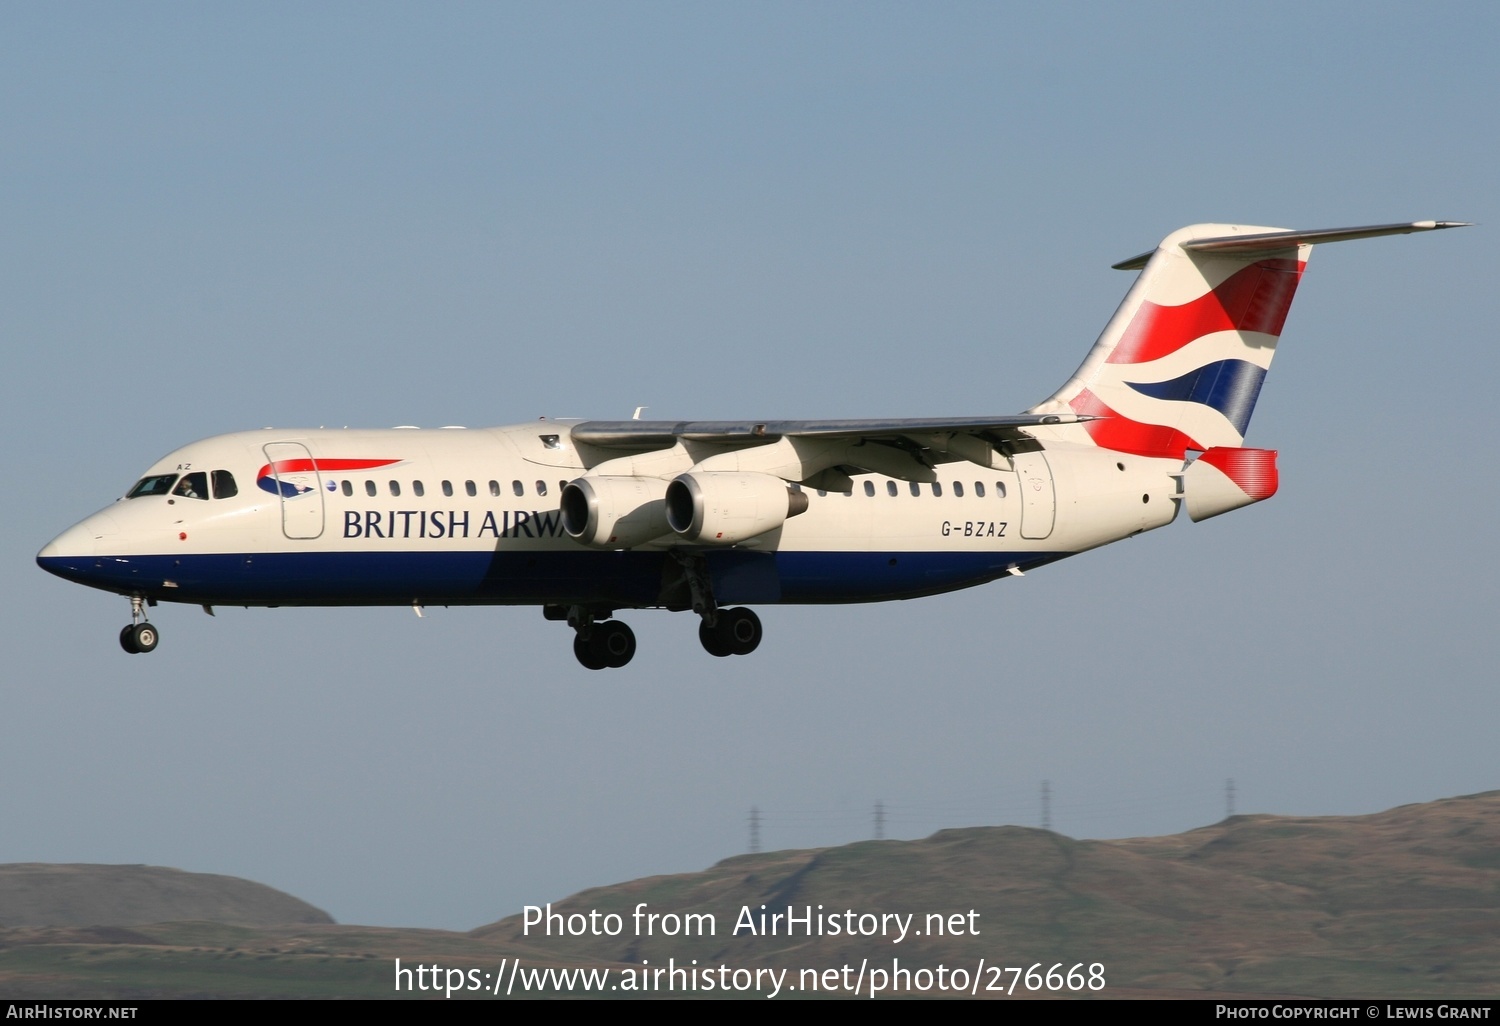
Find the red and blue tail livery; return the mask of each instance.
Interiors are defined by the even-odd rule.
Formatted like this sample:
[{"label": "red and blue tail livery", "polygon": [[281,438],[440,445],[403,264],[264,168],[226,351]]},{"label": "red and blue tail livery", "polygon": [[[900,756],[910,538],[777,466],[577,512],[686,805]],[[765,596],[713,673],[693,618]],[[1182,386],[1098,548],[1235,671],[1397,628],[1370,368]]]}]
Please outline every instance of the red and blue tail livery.
[{"label": "red and blue tail livery", "polygon": [[617,613],[647,609],[692,612],[702,648],[715,658],[749,654],[763,639],[757,605],[868,602],[919,597],[1017,577],[1051,562],[1173,522],[1182,507],[1195,522],[1267,499],[1278,489],[1276,450],[1244,446],[1251,420],[1314,245],[1458,227],[1458,222],[1427,221],[1305,231],[1226,224],[1198,224],[1171,233],[1154,250],[1114,266],[1140,274],[1076,372],[1047,400],[1019,414],[915,419],[747,421],[542,420],[486,429],[268,430],[218,436],[188,445],[156,461],[122,498],[63,532],[38,553],[40,567],[59,577],[129,598],[132,614],[118,641],[130,654],[153,651],[160,635],[148,612],[162,602],[254,607],[326,605],[531,605],[571,630],[574,656],[586,669],[623,668],[635,653],[635,634]]}]

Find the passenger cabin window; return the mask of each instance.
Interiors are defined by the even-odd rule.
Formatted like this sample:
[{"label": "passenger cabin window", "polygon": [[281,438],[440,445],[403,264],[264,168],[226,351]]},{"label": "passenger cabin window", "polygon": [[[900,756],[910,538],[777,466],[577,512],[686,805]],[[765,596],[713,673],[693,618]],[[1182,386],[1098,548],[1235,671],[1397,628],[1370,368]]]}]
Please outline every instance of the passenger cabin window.
[{"label": "passenger cabin window", "polygon": [[177,474],[159,475],[145,478],[138,482],[127,494],[127,498],[133,498],[145,496],[166,495],[170,493],[172,486],[177,479]]},{"label": "passenger cabin window", "polygon": [[524,488],[522,482],[518,480],[514,480],[512,486],[514,495],[519,497],[524,495]]},{"label": "passenger cabin window", "polygon": [[498,497],[501,493],[499,482],[495,480],[491,480],[489,483],[489,494],[493,497]]},{"label": "passenger cabin window", "polygon": [[976,497],[984,498],[985,494],[985,488],[982,482],[976,481],[974,485],[975,493]]},{"label": "passenger cabin window", "polygon": [[399,482],[395,480],[391,480],[389,483],[389,488],[391,496],[395,497],[399,497],[401,493]]},{"label": "passenger cabin window", "polygon": [[423,497],[425,493],[425,489],[423,483],[418,480],[412,483],[413,492],[416,497]]},{"label": "passenger cabin window", "polygon": [[346,479],[342,483],[342,491],[345,496],[352,496],[353,492],[352,482]]},{"label": "passenger cabin window", "polygon": [[1004,482],[997,481],[995,484],[995,493],[997,498],[1004,498],[1006,495],[1006,488]]},{"label": "passenger cabin window", "polygon": [[920,483],[913,481],[915,482],[910,482],[909,487],[910,494],[914,497],[919,497],[921,493],[920,490]]},{"label": "passenger cabin window", "polygon": [[955,481],[953,484],[953,489],[955,497],[963,497],[964,491],[963,483],[959,481]]},{"label": "passenger cabin window", "polygon": [[172,493],[175,496],[206,500],[209,498],[207,472],[194,472],[182,476]]},{"label": "passenger cabin window", "polygon": [[867,496],[872,497],[875,493],[874,485],[872,481],[866,480],[864,483],[864,491]]},{"label": "passenger cabin window", "polygon": [[368,480],[365,483],[366,491],[367,495],[373,497],[377,495],[377,488],[375,482]]},{"label": "passenger cabin window", "polygon": [[894,480],[889,480],[887,483],[887,489],[888,495],[894,497],[898,495],[898,488]]},{"label": "passenger cabin window", "polygon": [[465,483],[465,491],[468,496],[473,497],[477,495],[476,483],[472,480],[467,480]]},{"label": "passenger cabin window", "polygon": [[441,484],[443,495],[451,497],[453,494],[453,487],[451,481],[445,480]]},{"label": "passenger cabin window", "polygon": [[943,493],[941,482],[932,482],[932,491],[934,496],[941,497]]},{"label": "passenger cabin window", "polygon": [[545,481],[541,480],[537,480],[535,483],[538,496],[546,496],[547,492],[547,485]]}]

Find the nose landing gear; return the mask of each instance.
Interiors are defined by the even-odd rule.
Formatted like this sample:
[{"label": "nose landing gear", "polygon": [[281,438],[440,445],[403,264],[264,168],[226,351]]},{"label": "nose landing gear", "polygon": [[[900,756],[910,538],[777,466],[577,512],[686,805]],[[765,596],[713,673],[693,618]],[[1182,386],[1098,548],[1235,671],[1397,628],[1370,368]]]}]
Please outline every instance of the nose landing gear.
[{"label": "nose landing gear", "polygon": [[122,649],[129,654],[149,653],[155,649],[159,641],[159,632],[155,626],[145,620],[145,599],[139,595],[130,596],[132,611],[132,623],[123,627],[118,638]]}]

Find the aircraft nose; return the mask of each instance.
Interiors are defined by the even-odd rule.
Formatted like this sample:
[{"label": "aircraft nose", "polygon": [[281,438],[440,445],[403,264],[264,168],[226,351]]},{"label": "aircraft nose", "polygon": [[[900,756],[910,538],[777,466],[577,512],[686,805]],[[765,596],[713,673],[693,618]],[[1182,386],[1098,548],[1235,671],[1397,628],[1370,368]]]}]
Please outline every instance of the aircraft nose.
[{"label": "aircraft nose", "polygon": [[44,569],[62,576],[70,576],[69,571],[79,569],[79,561],[91,562],[97,553],[99,541],[119,531],[118,524],[107,515],[101,513],[90,517],[64,531],[45,546],[37,555],[37,562]]}]

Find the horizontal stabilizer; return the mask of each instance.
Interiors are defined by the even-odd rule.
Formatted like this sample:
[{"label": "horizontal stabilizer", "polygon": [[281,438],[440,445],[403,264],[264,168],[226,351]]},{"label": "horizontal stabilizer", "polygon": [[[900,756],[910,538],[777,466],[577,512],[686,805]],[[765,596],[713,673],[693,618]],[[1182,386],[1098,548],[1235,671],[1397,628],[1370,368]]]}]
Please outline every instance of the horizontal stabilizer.
[{"label": "horizontal stabilizer", "polygon": [[[1196,239],[1179,243],[1182,249],[1190,252],[1229,253],[1248,256],[1263,253],[1270,253],[1305,244],[1310,245],[1470,226],[1470,222],[1428,221],[1301,231],[1292,230]],[[1144,268],[1154,251],[1150,251],[1113,265],[1114,270],[1138,270]]]}]

